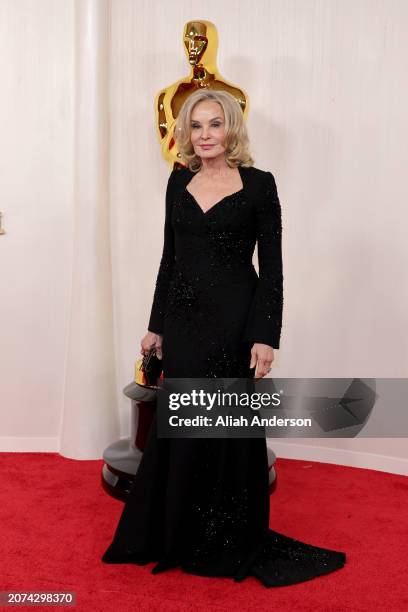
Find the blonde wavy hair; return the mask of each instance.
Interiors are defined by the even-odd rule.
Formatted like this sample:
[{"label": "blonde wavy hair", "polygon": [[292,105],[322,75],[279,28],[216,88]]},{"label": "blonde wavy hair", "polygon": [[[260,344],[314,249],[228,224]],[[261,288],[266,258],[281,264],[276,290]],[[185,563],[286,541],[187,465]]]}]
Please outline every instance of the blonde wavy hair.
[{"label": "blonde wavy hair", "polygon": [[201,159],[195,152],[191,140],[191,115],[194,108],[200,101],[210,100],[218,103],[223,109],[225,120],[225,140],[226,148],[225,153],[226,161],[229,167],[244,166],[248,167],[254,164],[249,149],[249,139],[242,110],[238,102],[232,95],[225,91],[215,90],[198,90],[191,94],[184,103],[177,117],[174,134],[182,162],[189,167],[190,171],[197,172],[201,167],[202,163]]}]

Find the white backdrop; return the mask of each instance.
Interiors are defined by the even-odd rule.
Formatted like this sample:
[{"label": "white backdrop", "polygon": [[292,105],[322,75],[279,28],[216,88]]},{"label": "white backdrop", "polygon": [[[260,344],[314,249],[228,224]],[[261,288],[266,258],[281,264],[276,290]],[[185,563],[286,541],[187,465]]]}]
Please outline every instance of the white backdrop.
[{"label": "white backdrop", "polygon": [[[183,24],[190,19],[208,19],[216,24],[219,36],[218,66],[224,78],[242,87],[250,97],[249,129],[256,166],[274,172],[283,210],[285,297],[282,341],[272,373],[280,377],[408,377],[407,333],[408,289],[405,280],[408,259],[404,233],[407,223],[407,124],[408,90],[404,86],[408,65],[408,4],[403,0],[308,0],[208,1],[203,5],[181,0],[170,5],[130,0],[0,0],[0,63],[3,94],[0,98],[0,126],[3,144],[0,154],[0,203],[6,235],[0,236],[1,318],[1,450],[57,450],[73,458],[96,458],[115,437],[129,434],[129,403],[121,391],[131,380],[141,338],[145,333],[162,246],[165,188],[169,169],[160,156],[152,105],[156,91],[189,73],[182,43]],[[407,473],[408,453],[405,439],[287,440],[270,444],[280,455],[331,461]]]}]

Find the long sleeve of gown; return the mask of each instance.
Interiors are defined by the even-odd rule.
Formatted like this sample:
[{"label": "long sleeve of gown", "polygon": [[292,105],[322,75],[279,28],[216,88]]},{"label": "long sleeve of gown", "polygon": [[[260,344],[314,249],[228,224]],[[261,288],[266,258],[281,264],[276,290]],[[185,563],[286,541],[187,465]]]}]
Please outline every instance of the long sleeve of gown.
[{"label": "long sleeve of gown", "polygon": [[171,223],[172,195],[176,170],[173,170],[169,177],[166,192],[166,204],[164,230],[164,241],[162,255],[156,280],[155,289],[148,326],[148,330],[154,333],[163,334],[163,328],[164,318],[170,281],[174,265],[175,259],[174,232]]},{"label": "long sleeve of gown", "polygon": [[245,340],[255,343],[262,343],[279,349],[282,321],[283,299],[282,233],[281,209],[275,180],[271,172],[266,172],[265,185],[255,204],[256,210],[256,227],[258,247],[259,280],[251,306],[245,330]]}]

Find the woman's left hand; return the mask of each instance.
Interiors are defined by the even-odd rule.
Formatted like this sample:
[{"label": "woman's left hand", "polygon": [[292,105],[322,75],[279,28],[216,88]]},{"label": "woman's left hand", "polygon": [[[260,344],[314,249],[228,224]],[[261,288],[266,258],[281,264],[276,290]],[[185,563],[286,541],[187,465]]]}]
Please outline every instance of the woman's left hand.
[{"label": "woman's left hand", "polygon": [[264,344],[260,343],[254,343],[251,350],[251,357],[250,368],[257,366],[255,378],[261,378],[268,374],[271,368],[272,363],[274,360],[274,349],[269,345]]}]

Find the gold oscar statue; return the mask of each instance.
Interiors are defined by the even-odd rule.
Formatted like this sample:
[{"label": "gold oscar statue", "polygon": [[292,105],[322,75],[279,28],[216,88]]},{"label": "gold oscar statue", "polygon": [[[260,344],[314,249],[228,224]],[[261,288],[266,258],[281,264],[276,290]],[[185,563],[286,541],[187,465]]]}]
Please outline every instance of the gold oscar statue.
[{"label": "gold oscar statue", "polygon": [[163,156],[170,164],[172,168],[183,167],[174,137],[175,121],[184,102],[189,95],[199,88],[204,88],[227,91],[236,98],[242,109],[245,120],[249,111],[248,97],[244,91],[226,80],[220,74],[216,65],[216,57],[218,46],[218,37],[216,28],[214,24],[205,20],[199,20],[186,22],[183,32],[183,41],[186,53],[191,69],[190,75],[161,90],[156,96],[155,105],[156,123]]}]

